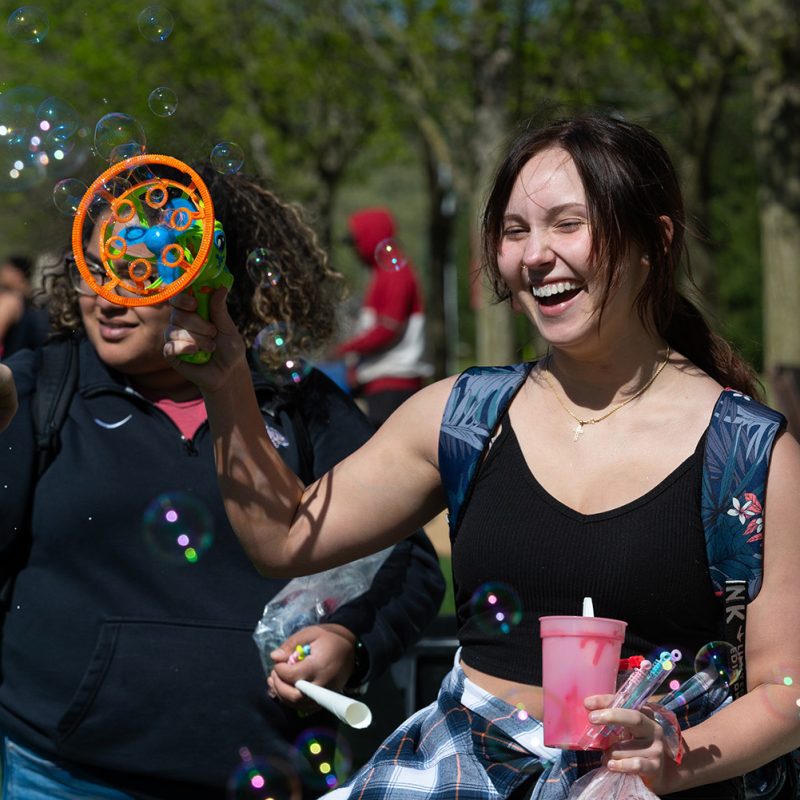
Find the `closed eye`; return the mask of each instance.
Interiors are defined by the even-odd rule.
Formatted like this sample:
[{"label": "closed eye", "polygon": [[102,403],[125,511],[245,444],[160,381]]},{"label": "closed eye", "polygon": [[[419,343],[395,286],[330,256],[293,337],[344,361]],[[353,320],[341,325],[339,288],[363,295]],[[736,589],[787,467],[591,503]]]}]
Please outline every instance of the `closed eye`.
[{"label": "closed eye", "polygon": [[557,223],[556,227],[559,231],[566,232],[573,232],[578,230],[585,222],[582,220],[565,220]]}]

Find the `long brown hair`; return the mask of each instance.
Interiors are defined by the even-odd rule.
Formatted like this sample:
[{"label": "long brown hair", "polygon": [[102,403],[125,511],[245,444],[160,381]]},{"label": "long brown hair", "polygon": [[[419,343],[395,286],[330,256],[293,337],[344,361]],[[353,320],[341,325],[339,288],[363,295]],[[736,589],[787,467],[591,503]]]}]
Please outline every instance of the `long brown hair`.
[{"label": "long brown hair", "polygon": [[[592,238],[590,263],[601,274],[603,287],[599,309],[600,317],[619,279],[626,256],[634,250],[648,256],[650,264],[646,280],[636,300],[637,312],[644,323],[723,386],[729,386],[756,397],[762,396],[754,370],[735,352],[730,343],[712,331],[700,310],[677,286],[678,268],[688,265],[684,203],[676,171],[664,146],[654,135],[640,125],[597,113],[562,119],[523,132],[514,139],[498,169],[484,209],[482,224],[482,265],[499,301],[510,298],[510,290],[501,277],[497,260],[506,208],[516,179],[526,163],[539,152],[556,146],[571,156],[584,186]],[[664,216],[673,222],[671,238],[664,227]]]}]

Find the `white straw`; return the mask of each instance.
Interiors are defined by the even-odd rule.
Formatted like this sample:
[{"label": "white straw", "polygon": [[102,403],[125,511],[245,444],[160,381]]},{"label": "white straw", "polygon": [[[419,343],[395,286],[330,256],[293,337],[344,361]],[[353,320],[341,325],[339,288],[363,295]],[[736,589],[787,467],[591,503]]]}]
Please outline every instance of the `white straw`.
[{"label": "white straw", "polygon": [[594,617],[594,613],[593,604],[591,597],[583,597],[583,610],[582,615],[585,617]]},{"label": "white straw", "polygon": [[371,724],[372,716],[370,709],[366,704],[344,695],[301,679],[294,684],[296,688],[321,706],[335,715],[338,719],[352,727],[358,729],[366,728]]}]

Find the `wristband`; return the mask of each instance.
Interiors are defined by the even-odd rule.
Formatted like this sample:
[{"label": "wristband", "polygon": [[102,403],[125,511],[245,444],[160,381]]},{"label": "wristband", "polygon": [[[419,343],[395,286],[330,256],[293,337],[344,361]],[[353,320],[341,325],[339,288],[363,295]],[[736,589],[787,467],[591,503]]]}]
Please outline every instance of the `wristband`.
[{"label": "wristband", "polygon": [[369,670],[369,653],[361,640],[357,639],[355,644],[354,657],[354,666],[353,671],[345,687],[350,690],[356,689],[360,687],[364,684],[364,680]]}]

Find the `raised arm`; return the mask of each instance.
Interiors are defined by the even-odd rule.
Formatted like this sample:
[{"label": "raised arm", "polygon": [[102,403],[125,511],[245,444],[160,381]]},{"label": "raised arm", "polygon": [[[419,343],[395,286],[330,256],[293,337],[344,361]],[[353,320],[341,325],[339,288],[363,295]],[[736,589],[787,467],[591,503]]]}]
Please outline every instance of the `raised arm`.
[{"label": "raised arm", "polygon": [[[194,299],[183,295],[173,298],[173,320],[166,334],[165,357],[203,391],[214,442],[219,483],[229,520],[252,562],[265,574],[286,577],[314,572],[347,562],[397,542],[434,517],[445,506],[437,466],[438,429],[451,383],[445,381],[424,389],[404,405],[365,445],[306,489],[278,456],[266,435],[245,358],[245,346],[225,308],[225,290],[218,290],[212,298],[210,322],[194,313]],[[207,365],[191,365],[178,361],[177,356],[198,350],[213,350],[214,356]]]}]

